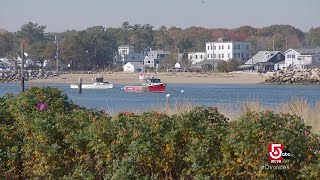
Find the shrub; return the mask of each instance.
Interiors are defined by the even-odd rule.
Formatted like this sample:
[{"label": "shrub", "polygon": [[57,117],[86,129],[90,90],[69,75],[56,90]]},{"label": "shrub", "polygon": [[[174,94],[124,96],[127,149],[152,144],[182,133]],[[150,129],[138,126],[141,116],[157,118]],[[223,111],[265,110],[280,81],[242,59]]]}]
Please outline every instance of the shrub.
[{"label": "shrub", "polygon": [[[248,112],[237,121],[229,122],[216,108],[208,107],[197,107],[181,114],[170,115],[156,112],[146,112],[140,115],[129,112],[123,112],[112,118],[102,111],[97,111],[80,107],[74,104],[58,89],[46,87],[42,88],[31,87],[27,91],[16,96],[8,95],[0,99],[0,179],[223,179],[265,179],[270,177],[292,179],[297,177],[304,179],[316,179],[319,175],[319,164],[320,140],[319,136],[309,134],[311,127],[305,125],[302,119],[298,116],[286,114],[275,114],[269,111],[260,113],[254,112]],[[259,168],[263,165],[268,164],[268,143],[276,143],[284,143],[285,148],[291,150],[292,156],[290,160],[286,160],[284,164],[289,166],[290,170],[263,170]]]},{"label": "shrub", "polygon": [[166,179],[191,178],[196,176],[201,177],[214,177],[218,174],[218,170],[221,166],[222,156],[219,152],[220,143],[227,130],[227,119],[218,112],[216,108],[198,107],[191,111],[183,114],[170,116],[154,112],[149,113],[145,113],[139,116],[128,112],[119,114],[114,123],[117,132],[116,139],[112,146],[112,156],[117,165],[113,178],[143,178]]},{"label": "shrub", "polygon": [[[309,137],[305,136],[304,131],[310,131],[310,127],[305,126],[303,120],[298,116],[286,114],[275,114],[269,110],[265,112],[257,113],[248,113],[232,124],[223,144],[222,148],[225,166],[224,171],[224,177],[235,178],[245,178],[243,179],[251,178],[282,178],[291,179],[297,177],[302,166],[301,164],[305,159],[308,152],[308,145]],[[268,164],[268,143],[280,143],[284,144],[285,148],[291,151],[291,160],[285,160],[284,165],[288,165],[290,169],[288,170],[263,170],[261,167]]]}]

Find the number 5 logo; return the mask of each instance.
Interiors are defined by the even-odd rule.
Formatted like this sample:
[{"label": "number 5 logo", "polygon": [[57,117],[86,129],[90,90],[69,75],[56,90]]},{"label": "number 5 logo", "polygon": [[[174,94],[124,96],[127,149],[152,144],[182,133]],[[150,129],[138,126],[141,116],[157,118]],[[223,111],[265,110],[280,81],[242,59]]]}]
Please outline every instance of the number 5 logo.
[{"label": "number 5 logo", "polygon": [[[271,143],[273,144],[269,144],[269,158],[271,162],[276,162],[274,161],[273,160],[282,160],[282,152],[284,148],[283,149],[283,144],[275,144]],[[280,162],[282,161],[278,161]]]}]

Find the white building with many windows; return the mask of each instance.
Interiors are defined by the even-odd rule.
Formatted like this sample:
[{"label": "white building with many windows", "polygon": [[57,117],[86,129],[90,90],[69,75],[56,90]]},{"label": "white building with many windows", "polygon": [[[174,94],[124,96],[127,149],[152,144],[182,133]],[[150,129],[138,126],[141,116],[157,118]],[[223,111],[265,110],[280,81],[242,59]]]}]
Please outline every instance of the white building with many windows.
[{"label": "white building with many windows", "polygon": [[191,52],[189,53],[188,54],[188,59],[190,63],[191,61],[191,64],[196,64],[206,59],[206,52]]},{"label": "white building with many windows", "polygon": [[225,61],[233,59],[238,60],[246,60],[250,58],[251,56],[251,45],[249,42],[241,41],[231,41],[228,39],[223,38],[219,38],[217,42],[206,42],[206,53],[207,59],[216,59],[225,60]]}]

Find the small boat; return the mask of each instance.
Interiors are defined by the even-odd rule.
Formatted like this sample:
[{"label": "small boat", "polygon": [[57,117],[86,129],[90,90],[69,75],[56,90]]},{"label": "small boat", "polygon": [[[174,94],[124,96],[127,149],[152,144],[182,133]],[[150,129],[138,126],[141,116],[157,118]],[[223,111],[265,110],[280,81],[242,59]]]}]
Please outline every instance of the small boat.
[{"label": "small boat", "polygon": [[[113,83],[105,82],[103,81],[103,77],[101,76],[97,76],[99,77],[95,77],[92,84],[83,84],[81,85],[82,89],[109,89],[113,88]],[[78,88],[78,84],[71,84],[70,86],[72,89],[76,89]]]},{"label": "small boat", "polygon": [[[162,93],[165,92],[166,88],[166,84],[161,82],[161,80],[152,76],[151,78],[144,78],[145,82],[140,85],[132,86],[125,86],[124,89],[125,91],[134,92],[158,92]],[[140,76],[139,79],[141,79]]]}]

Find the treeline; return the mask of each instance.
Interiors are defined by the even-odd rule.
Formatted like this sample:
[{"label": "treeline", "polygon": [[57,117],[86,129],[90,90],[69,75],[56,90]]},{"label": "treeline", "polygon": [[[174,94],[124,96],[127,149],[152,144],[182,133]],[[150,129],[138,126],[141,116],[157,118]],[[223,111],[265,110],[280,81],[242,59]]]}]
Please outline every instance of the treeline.
[{"label": "treeline", "polygon": [[311,48],[320,46],[320,27],[316,28],[312,28],[309,32],[304,32],[290,25],[273,25],[261,28],[256,28],[249,26],[244,26],[233,29],[225,29],[221,28],[213,29],[208,29],[200,27],[192,27],[184,29],[173,27],[168,28],[162,25],[158,30],[149,24],[142,25],[138,24],[131,25],[129,22],[124,22],[121,27],[115,28],[98,26],[90,27],[85,30],[77,31],[73,30],[60,33],[46,32],[46,26],[30,22],[21,27],[20,31],[14,32],[9,32],[4,29],[0,29],[0,57],[16,57],[16,53],[20,51],[20,42],[24,39],[27,43],[26,51],[30,54],[31,59],[42,62],[46,59],[55,60],[57,53],[57,48],[56,39],[58,42],[59,48],[59,60],[64,63],[71,63],[72,66],[84,69],[89,69],[93,67],[109,67],[112,63],[112,59],[117,51],[117,47],[121,45],[130,44],[134,46],[136,51],[141,52],[147,49],[160,49],[175,52],[179,51],[182,52],[205,51],[205,42],[216,40],[221,37],[227,37],[234,41],[241,41],[245,40],[250,41],[253,45],[253,53],[262,50],[272,50],[273,46],[273,41],[276,50],[284,51],[288,48]]}]

